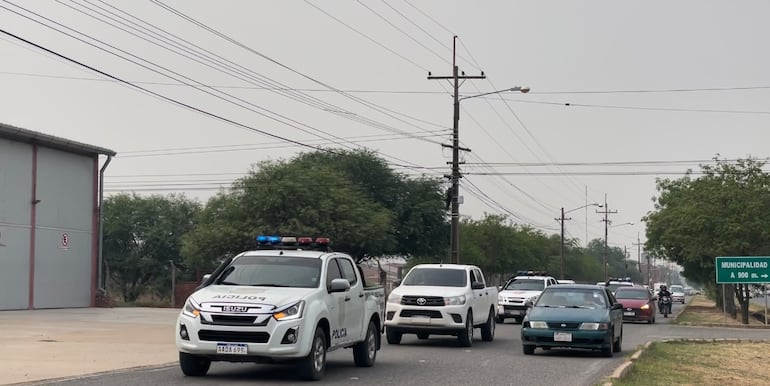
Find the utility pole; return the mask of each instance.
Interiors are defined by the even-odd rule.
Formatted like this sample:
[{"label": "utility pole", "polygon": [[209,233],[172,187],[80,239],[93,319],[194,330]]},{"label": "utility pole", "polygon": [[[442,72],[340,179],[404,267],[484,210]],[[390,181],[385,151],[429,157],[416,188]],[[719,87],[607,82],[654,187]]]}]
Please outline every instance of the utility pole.
[{"label": "utility pole", "polygon": [[608,279],[608,229],[610,221],[608,217],[609,214],[616,214],[618,210],[610,211],[607,202],[607,194],[605,193],[604,211],[596,211],[600,214],[604,214],[604,218],[603,220],[605,227],[604,250],[603,260],[604,270],[604,278],[606,282]]},{"label": "utility pole", "polygon": [[561,214],[560,218],[555,219],[560,222],[561,226],[561,239],[560,250],[561,264],[560,279],[565,279],[565,255],[564,257],[565,223],[564,225],[565,220],[571,220],[571,218],[565,218],[565,213],[563,206],[561,209]]},{"label": "utility pole", "polygon": [[464,72],[460,75],[456,61],[456,42],[457,36],[453,36],[453,74],[450,76],[433,76],[429,71],[428,76],[428,80],[452,80],[454,92],[453,134],[452,151],[452,171],[449,177],[451,180],[450,197],[451,201],[450,261],[460,264],[459,243],[459,179],[461,178],[459,156],[459,150],[470,151],[470,149],[459,147],[459,114],[460,110],[459,87],[459,81],[467,79],[486,79],[483,73],[478,76],[466,76]]},{"label": "utility pole", "polygon": [[[642,245],[640,241],[639,232],[637,234],[637,242],[632,245],[636,245],[638,249],[638,254],[637,261],[638,267],[640,274],[642,274],[641,259],[641,245]],[[649,282],[649,275],[648,273],[647,281]]]}]

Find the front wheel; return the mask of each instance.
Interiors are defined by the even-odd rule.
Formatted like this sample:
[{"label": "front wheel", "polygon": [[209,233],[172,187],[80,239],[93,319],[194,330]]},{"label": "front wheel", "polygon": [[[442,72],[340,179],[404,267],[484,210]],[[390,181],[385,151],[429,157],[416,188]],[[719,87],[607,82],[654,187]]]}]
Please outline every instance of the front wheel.
[{"label": "front wheel", "polygon": [[303,358],[298,365],[298,370],[301,378],[305,380],[320,380],[324,374],[326,362],[326,335],[321,327],[317,327],[312,343],[310,352],[307,357]]},{"label": "front wheel", "polygon": [[391,327],[386,327],[386,339],[388,344],[391,344],[396,345],[400,344],[402,338],[402,334],[403,333],[394,331]]},{"label": "front wheel", "polygon": [[535,350],[536,346],[532,345],[523,345],[522,347],[524,355],[533,355]]},{"label": "front wheel", "polygon": [[495,332],[496,323],[494,319],[495,315],[494,310],[490,310],[488,318],[484,325],[482,326],[481,331],[482,341],[493,341]]},{"label": "front wheel", "polygon": [[374,321],[370,321],[364,341],[360,342],[354,346],[353,351],[355,365],[359,367],[369,367],[373,366],[376,358],[377,350],[377,328]]},{"label": "front wheel", "polygon": [[473,343],[473,333],[474,329],[473,320],[473,315],[471,311],[469,311],[466,317],[466,322],[465,327],[458,335],[458,340],[459,344],[463,347],[471,347]]},{"label": "front wheel", "polygon": [[187,376],[204,376],[208,371],[212,362],[209,359],[197,356],[182,352],[179,352],[179,361],[180,367],[183,373]]}]

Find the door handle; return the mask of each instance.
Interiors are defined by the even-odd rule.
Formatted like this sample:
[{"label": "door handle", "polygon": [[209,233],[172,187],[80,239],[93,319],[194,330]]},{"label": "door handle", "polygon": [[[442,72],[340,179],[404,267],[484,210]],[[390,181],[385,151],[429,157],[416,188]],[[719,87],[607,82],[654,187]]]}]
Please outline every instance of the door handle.
[{"label": "door handle", "polygon": [[352,299],[348,296],[347,295],[344,299],[345,302],[346,300],[346,302],[351,300]]},{"label": "door handle", "polygon": [[360,298],[364,297],[364,294],[363,293],[359,293],[358,297]]}]

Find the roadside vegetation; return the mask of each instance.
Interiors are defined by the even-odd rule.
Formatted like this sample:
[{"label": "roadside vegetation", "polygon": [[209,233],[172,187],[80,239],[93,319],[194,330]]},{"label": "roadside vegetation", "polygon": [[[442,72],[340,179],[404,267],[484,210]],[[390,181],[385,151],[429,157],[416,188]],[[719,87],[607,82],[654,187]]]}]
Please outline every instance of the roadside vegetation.
[{"label": "roadside vegetation", "polygon": [[[309,152],[288,160],[267,161],[256,164],[245,175],[203,204],[180,196],[121,194],[108,197],[104,204],[104,248],[105,268],[111,296],[122,304],[156,304],[170,298],[172,264],[177,281],[197,281],[203,273],[210,272],[222,259],[254,247],[256,234],[271,234],[323,236],[332,238],[332,249],[348,252],[357,260],[377,262],[380,257],[396,257],[408,259],[410,263],[427,262],[447,262],[450,232],[447,182],[439,178],[403,174],[393,170],[385,160],[370,152],[337,150]],[[547,233],[503,215],[489,214],[480,219],[461,218],[460,230],[462,263],[478,265],[489,275],[491,285],[499,285],[518,270],[546,270],[555,276],[560,270],[560,235]],[[594,283],[604,279],[603,260],[604,242],[596,238],[583,247],[575,240],[565,239],[565,276],[576,281]],[[627,276],[639,283],[641,278],[636,262],[627,260],[621,247],[609,247],[607,258],[609,276]]]},{"label": "roadside vegetation", "polygon": [[[742,322],[724,313],[721,308],[717,307],[716,302],[702,295],[696,295],[692,299],[685,308],[679,315],[674,322],[681,325],[693,325],[710,326],[725,325],[729,326],[742,325]],[[750,308],[752,314],[756,313],[763,314],[765,308],[752,303]],[[756,325],[760,326],[764,325],[764,322],[752,317],[748,320],[750,325]]]},{"label": "roadside vegetation", "polygon": [[724,343],[673,341],[654,343],[645,351],[627,376],[618,380],[613,380],[613,385],[622,386],[679,385],[719,385],[742,386],[766,384],[770,378],[770,366],[764,365],[770,361],[770,343],[758,342]]}]

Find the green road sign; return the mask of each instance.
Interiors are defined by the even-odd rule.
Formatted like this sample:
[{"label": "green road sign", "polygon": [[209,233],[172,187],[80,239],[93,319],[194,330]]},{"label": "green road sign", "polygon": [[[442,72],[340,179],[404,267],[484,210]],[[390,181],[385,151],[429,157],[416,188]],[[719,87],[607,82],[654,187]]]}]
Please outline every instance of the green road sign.
[{"label": "green road sign", "polygon": [[770,257],[764,256],[744,256],[742,257],[716,257],[716,280],[717,284],[738,284],[743,283],[747,284],[752,283],[756,284],[763,283],[770,283]]}]

